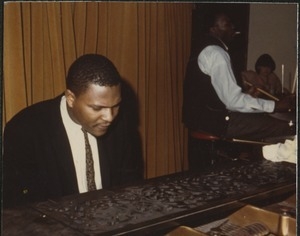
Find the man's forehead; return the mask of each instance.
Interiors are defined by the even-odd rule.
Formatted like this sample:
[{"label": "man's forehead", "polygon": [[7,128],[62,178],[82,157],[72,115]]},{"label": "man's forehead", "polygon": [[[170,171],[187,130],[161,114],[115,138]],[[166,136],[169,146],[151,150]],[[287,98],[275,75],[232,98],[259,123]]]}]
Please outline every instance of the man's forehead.
[{"label": "man's forehead", "polygon": [[216,22],[215,20],[216,23],[221,22],[225,22],[223,21],[230,22],[232,21],[230,19],[229,16],[224,13],[221,13],[223,14],[219,14],[216,18]]}]

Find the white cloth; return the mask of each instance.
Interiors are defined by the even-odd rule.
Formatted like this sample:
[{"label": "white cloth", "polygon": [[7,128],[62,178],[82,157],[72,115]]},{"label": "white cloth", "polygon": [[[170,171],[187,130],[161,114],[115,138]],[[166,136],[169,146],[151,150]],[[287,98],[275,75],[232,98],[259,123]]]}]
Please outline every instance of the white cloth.
[{"label": "white cloth", "polygon": [[[70,117],[67,111],[66,99],[64,95],[61,100],[60,109],[63,121],[64,126],[66,130],[71,148],[72,152],[73,160],[75,167],[79,192],[83,193],[88,191],[87,185],[86,172],[86,161],[85,144],[83,131],[81,130],[82,126],[74,122]],[[95,176],[96,188],[101,190],[102,186],[100,168],[98,149],[97,141],[95,137],[88,133],[88,138],[91,146],[94,164]]]},{"label": "white cloth", "polygon": [[297,164],[297,136],[292,140],[287,140],[286,139],[284,143],[280,143],[269,145],[267,145],[263,147],[263,155],[265,159],[275,162],[279,162],[284,161]]},{"label": "white cloth", "polygon": [[246,112],[273,112],[275,105],[274,101],[255,98],[249,95],[242,92],[241,87],[238,86],[233,72],[231,66],[230,58],[228,53],[224,49],[219,46],[211,45],[213,46],[208,46],[202,50],[198,57],[198,64],[200,68],[203,72],[211,77],[212,84],[217,94],[220,99],[225,105],[227,109],[231,111]]}]

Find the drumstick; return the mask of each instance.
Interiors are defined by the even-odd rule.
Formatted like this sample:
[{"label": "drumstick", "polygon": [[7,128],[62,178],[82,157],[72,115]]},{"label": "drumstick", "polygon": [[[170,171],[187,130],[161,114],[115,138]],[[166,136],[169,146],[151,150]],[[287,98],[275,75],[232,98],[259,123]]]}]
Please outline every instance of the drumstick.
[{"label": "drumstick", "polygon": [[282,83],[281,81],[282,85],[282,95],[284,92],[284,64],[282,64]]},{"label": "drumstick", "polygon": [[298,76],[298,72],[297,74],[298,67],[296,67],[294,78],[293,85],[291,93],[294,94],[295,93],[296,83]]},{"label": "drumstick", "polygon": [[237,139],[233,138],[232,141],[232,142],[245,143],[253,144],[264,145],[270,145],[271,143],[264,142],[258,141],[247,140]]},{"label": "drumstick", "polygon": [[[276,97],[261,89],[256,87],[256,89],[260,92],[276,101],[278,101],[280,100]],[[254,85],[250,83],[251,82],[245,81],[244,81],[247,85],[252,86]]]}]

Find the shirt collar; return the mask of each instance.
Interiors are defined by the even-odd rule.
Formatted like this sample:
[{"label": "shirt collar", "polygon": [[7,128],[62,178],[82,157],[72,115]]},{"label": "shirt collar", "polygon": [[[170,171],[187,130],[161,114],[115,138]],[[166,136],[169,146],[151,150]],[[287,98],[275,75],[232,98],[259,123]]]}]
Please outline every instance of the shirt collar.
[{"label": "shirt collar", "polygon": [[62,96],[60,107],[61,109],[61,113],[63,121],[64,124],[66,129],[72,132],[76,132],[78,131],[82,132],[81,130],[82,126],[74,122],[71,118],[67,110],[67,106],[66,97],[64,96]]},{"label": "shirt collar", "polygon": [[219,38],[217,38],[223,45],[226,50],[227,52],[228,50],[228,46]]}]

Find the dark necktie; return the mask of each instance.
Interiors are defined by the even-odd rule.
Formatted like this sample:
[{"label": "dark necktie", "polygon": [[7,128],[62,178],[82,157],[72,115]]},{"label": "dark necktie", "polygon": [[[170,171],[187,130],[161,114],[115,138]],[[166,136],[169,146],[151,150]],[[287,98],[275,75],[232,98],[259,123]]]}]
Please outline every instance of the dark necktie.
[{"label": "dark necktie", "polygon": [[96,190],[95,177],[94,169],[94,165],[93,160],[91,147],[89,143],[87,132],[82,128],[82,130],[84,134],[85,141],[86,157],[86,174],[88,191],[91,191]]}]

